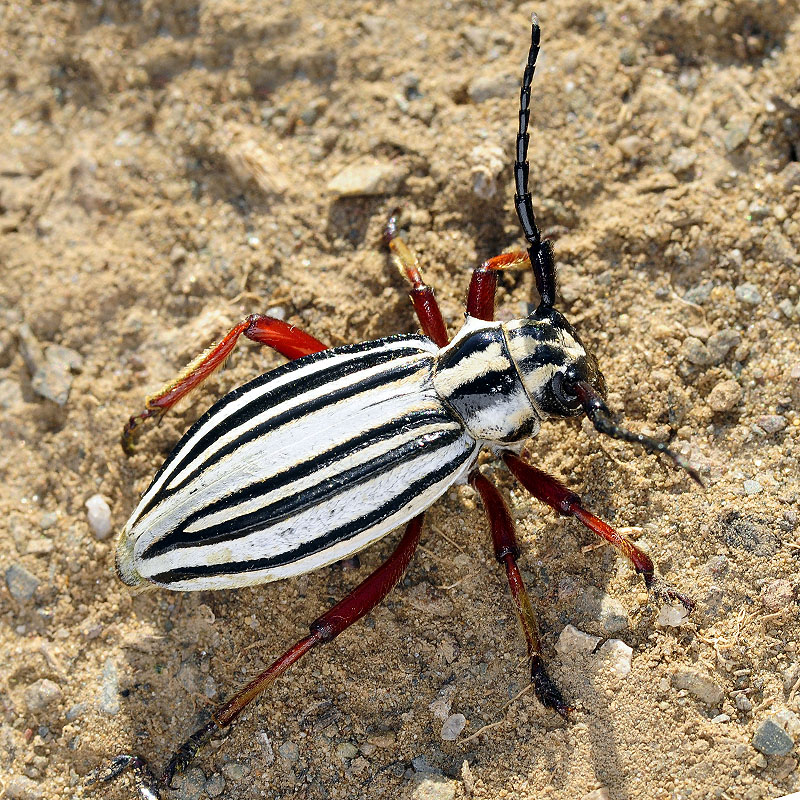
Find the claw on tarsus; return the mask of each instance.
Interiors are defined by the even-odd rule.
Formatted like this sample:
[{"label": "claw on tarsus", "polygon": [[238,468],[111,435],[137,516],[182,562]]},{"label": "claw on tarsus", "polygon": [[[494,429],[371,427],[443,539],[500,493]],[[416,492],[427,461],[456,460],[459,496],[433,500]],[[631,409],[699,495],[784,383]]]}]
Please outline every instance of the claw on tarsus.
[{"label": "claw on tarsus", "polygon": [[535,655],[531,660],[531,679],[537,699],[546,707],[556,711],[563,719],[569,720],[569,713],[574,710],[566,704],[559,689],[546,672],[542,658]]},{"label": "claw on tarsus", "polygon": [[86,778],[85,785],[90,786],[100,783],[107,783],[114,780],[127,770],[132,770],[135,784],[140,800],[160,800],[161,796],[157,783],[146,762],[141,757],[130,754],[121,754],[113,759],[111,763],[106,767],[95,770]]}]

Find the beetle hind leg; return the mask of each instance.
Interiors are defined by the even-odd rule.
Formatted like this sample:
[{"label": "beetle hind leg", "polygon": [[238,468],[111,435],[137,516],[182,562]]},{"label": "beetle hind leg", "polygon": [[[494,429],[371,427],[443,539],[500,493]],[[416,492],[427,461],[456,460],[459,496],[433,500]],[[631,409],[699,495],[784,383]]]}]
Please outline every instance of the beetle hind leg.
[{"label": "beetle hind leg", "polygon": [[123,430],[121,441],[122,448],[129,456],[133,451],[135,442],[143,422],[152,419],[159,421],[167,411],[196,388],[221,367],[230,356],[241,335],[255,342],[269,346],[288,358],[293,359],[327,349],[325,345],[310,335],[284,321],[264,315],[252,314],[236,325],[216,344],[197,357],[174,379],[168,383],[157,393],[147,398],[144,411],[130,417]]},{"label": "beetle hind leg", "polygon": [[526,640],[531,672],[531,680],[536,696],[544,706],[553,710],[566,719],[571,709],[565,701],[558,687],[549,676],[545,667],[538,627],[532,605],[517,564],[520,551],[509,511],[498,489],[476,469],[470,476],[470,483],[480,494],[490,525],[496,559],[505,566],[507,578],[516,613]]}]

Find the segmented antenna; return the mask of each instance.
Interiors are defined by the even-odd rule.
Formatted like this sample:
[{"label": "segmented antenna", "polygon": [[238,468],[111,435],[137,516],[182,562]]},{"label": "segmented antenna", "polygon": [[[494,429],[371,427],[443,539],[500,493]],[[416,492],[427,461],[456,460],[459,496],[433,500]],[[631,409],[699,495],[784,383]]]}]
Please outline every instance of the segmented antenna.
[{"label": "segmented antenna", "polygon": [[514,167],[515,189],[515,206],[524,235],[529,245],[528,251],[541,301],[539,308],[548,308],[554,306],[556,290],[555,264],[551,242],[542,240],[537,226],[528,185],[529,169],[527,154],[529,139],[528,128],[530,112],[531,89],[540,42],[540,29],[537,15],[532,14],[531,44],[521,86],[518,133],[516,139],[516,154]]}]

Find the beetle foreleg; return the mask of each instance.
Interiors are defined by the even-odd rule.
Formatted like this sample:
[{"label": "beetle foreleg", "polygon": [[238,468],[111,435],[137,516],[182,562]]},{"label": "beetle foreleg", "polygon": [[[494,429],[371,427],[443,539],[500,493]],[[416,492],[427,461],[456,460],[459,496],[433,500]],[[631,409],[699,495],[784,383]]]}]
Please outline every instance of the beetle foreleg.
[{"label": "beetle foreleg", "polygon": [[424,283],[420,272],[418,259],[397,233],[397,211],[389,219],[384,230],[384,240],[391,251],[399,270],[411,285],[410,296],[424,334],[441,347],[447,346],[449,337],[433,288]]},{"label": "beetle foreleg", "polygon": [[517,564],[520,551],[509,511],[500,493],[494,485],[478,471],[474,471],[469,478],[471,485],[480,493],[490,525],[496,559],[505,566],[509,586],[517,615],[525,637],[531,666],[531,679],[537,697],[543,705],[554,710],[566,719],[570,710],[556,685],[550,678],[545,669],[537,623],[531,602]]},{"label": "beetle foreleg", "polygon": [[165,385],[160,392],[147,398],[144,411],[132,416],[124,427],[121,442],[123,450],[130,455],[141,424],[149,418],[159,419],[171,408],[222,366],[231,353],[241,335],[258,343],[269,346],[288,358],[293,359],[323,350],[328,348],[309,334],[281,320],[263,315],[253,314],[236,325],[216,344],[196,358],[172,381]]},{"label": "beetle foreleg", "polygon": [[642,575],[645,585],[659,601],[678,601],[690,612],[694,607],[694,602],[687,596],[667,584],[656,575],[652,559],[628,538],[589,512],[583,507],[579,496],[565,487],[556,479],[524,461],[515,454],[507,452],[503,454],[504,460],[513,474],[534,497],[548,505],[562,515],[575,517],[586,527],[594,533],[607,541],[626,557],[636,572]]},{"label": "beetle foreleg", "polygon": [[493,257],[485,261],[473,271],[469,287],[466,305],[466,312],[468,316],[487,321],[494,321],[495,299],[499,271],[523,268],[530,268],[531,264],[528,253],[523,251],[514,251]]}]

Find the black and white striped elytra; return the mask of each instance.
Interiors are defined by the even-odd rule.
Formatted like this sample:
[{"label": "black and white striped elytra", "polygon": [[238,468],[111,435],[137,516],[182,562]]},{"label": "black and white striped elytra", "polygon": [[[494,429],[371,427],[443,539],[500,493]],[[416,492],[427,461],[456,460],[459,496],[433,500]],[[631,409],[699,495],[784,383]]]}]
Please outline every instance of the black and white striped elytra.
[{"label": "black and white striped elytra", "polygon": [[549,308],[546,313],[502,324],[469,318],[452,343],[441,349],[424,335],[404,335],[322,351],[286,364],[229,393],[207,411],[181,439],[159,471],[121,534],[115,561],[120,578],[130,586],[149,582],[177,590],[206,590],[253,585],[307,572],[350,556],[424,511],[452,485],[465,480],[484,445],[514,449],[539,431],[541,420],[551,414],[570,415],[553,391],[555,377],[569,369],[596,381],[599,372],[574,331],[559,313]]}]

